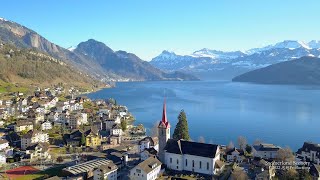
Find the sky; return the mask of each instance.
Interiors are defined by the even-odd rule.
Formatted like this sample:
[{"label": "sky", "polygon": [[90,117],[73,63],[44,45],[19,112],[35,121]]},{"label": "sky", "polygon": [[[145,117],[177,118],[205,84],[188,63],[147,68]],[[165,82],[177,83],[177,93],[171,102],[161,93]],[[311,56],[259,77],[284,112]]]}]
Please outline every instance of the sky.
[{"label": "sky", "polygon": [[285,40],[298,40],[307,41],[320,39],[320,0],[314,0],[192,0],[163,0],[159,1],[145,0],[54,0],[50,1],[36,0],[2,0],[0,6],[0,17],[17,22],[37,32],[52,42],[66,48],[73,46],[89,39],[95,39],[104,43],[114,50],[123,50],[134,53],[144,60],[149,60],[158,55],[164,50],[174,51],[178,54],[190,54],[195,51],[204,48],[228,51],[239,50],[245,50],[256,47],[260,47]]}]

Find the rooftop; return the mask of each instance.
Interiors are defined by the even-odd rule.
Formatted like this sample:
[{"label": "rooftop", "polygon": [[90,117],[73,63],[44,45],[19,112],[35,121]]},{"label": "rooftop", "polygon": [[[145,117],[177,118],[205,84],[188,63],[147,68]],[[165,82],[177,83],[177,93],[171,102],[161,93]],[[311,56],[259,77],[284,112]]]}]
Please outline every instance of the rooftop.
[{"label": "rooftop", "polygon": [[89,161],[79,164],[69,167],[63,169],[63,171],[69,172],[70,173],[74,175],[76,175],[89,172],[90,171],[103,165],[108,165],[112,163],[113,164],[110,160],[104,159],[96,159]]}]

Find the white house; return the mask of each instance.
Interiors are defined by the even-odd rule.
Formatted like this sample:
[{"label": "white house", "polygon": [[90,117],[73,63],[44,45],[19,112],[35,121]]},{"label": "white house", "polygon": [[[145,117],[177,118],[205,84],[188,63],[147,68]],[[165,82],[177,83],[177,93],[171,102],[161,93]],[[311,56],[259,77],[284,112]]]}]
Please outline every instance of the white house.
[{"label": "white house", "polygon": [[121,124],[116,124],[112,127],[111,131],[111,135],[117,136],[121,136],[122,134],[122,129],[120,125]]},{"label": "white house", "polygon": [[4,139],[0,139],[0,152],[1,150],[5,150],[5,149],[9,148],[9,142],[8,141]]},{"label": "white house", "polygon": [[155,138],[150,137],[146,137],[144,138],[138,142],[139,147],[139,151],[140,153],[144,151],[146,149],[153,148],[158,151],[158,138],[154,137]]},{"label": "white house", "polygon": [[14,131],[17,132],[26,131],[33,130],[33,123],[31,121],[23,120],[19,120],[21,121],[17,121],[15,126],[14,127]]},{"label": "white house", "polygon": [[274,159],[278,156],[278,152],[280,149],[281,148],[272,144],[260,143],[262,144],[257,145],[253,145],[252,152],[254,157],[259,157],[263,159]]},{"label": "white house", "polygon": [[238,162],[238,163],[242,162],[243,158],[242,160],[243,155],[244,155],[242,150],[235,148],[233,148],[229,150],[226,153],[227,157],[227,161],[230,162]]},{"label": "white house", "polygon": [[45,143],[41,142],[40,143],[36,143],[31,145],[26,148],[26,153],[29,157],[31,162],[32,161],[43,160],[47,160],[51,159],[51,155],[49,153],[49,143]]},{"label": "white house", "polygon": [[320,144],[318,144],[310,142],[304,142],[302,149],[301,147],[297,152],[297,156],[304,160],[305,161],[312,162],[316,164],[316,165],[320,165]]},{"label": "white house", "polygon": [[219,145],[201,143],[182,140],[169,139],[165,148],[165,163],[167,168],[178,171],[186,171],[193,172],[210,175],[214,175],[220,173],[224,166],[222,161],[220,161],[220,149]]},{"label": "white house", "polygon": [[51,122],[47,121],[46,121],[42,123],[41,126],[41,130],[44,130],[42,131],[52,129],[52,125]]},{"label": "white house", "polygon": [[161,170],[161,166],[162,164],[158,159],[154,157],[151,157],[140,163],[132,169],[130,171],[130,179],[135,180],[153,180],[157,179],[160,174]]},{"label": "white house", "polygon": [[158,152],[152,147],[153,148],[143,149],[145,150],[141,152],[140,155],[140,159],[144,161],[145,160],[149,158],[150,157],[156,157]]},{"label": "white house", "polygon": [[105,165],[101,165],[97,168],[95,169],[93,173],[94,175],[93,180],[117,180],[117,170],[118,168],[114,163],[110,162],[109,164]]},{"label": "white house", "polygon": [[48,134],[43,132],[34,130],[35,131],[30,130],[28,133],[24,134],[21,138],[21,149],[24,150],[29,146],[30,146],[35,143],[44,142],[48,143],[49,142],[49,138]]},{"label": "white house", "polygon": [[4,152],[0,152],[0,165],[6,164],[6,154]]}]

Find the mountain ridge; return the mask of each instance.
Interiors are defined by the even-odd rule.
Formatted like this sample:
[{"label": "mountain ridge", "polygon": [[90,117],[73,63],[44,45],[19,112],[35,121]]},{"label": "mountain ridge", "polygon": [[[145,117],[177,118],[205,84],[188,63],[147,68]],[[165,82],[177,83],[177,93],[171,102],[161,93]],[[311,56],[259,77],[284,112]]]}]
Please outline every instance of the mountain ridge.
[{"label": "mountain ridge", "polygon": [[302,57],[302,58],[294,60],[282,62],[275,64],[259,69],[254,70],[240,75],[233,78],[232,81],[237,82],[246,82],[262,84],[281,84],[304,85],[320,85],[320,58],[310,57]]}]

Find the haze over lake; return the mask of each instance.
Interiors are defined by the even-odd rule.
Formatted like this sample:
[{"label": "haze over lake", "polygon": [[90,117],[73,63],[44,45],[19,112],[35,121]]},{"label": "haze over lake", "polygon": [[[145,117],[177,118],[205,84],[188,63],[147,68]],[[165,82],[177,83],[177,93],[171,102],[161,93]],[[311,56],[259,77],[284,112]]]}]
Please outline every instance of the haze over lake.
[{"label": "haze over lake", "polygon": [[320,142],[320,134],[319,130],[320,124],[320,87],[314,86],[261,85],[242,83],[236,83],[228,81],[195,81],[173,82],[160,82],[135,82],[117,83],[117,88],[106,89],[87,95],[91,98],[96,99],[105,99],[112,97],[116,99],[118,104],[127,106],[136,119],[135,125],[142,122],[148,129],[161,119],[163,100],[165,95],[167,98],[167,111],[168,119],[172,126],[171,130],[172,134],[177,121],[177,116],[181,109],[184,109],[187,114],[190,134],[193,140],[197,141],[199,136],[203,136],[207,142],[211,142],[221,144],[228,144],[231,140],[237,145],[237,137],[241,135],[246,137],[251,144],[256,139],[260,139],[264,142],[271,143],[282,146],[290,146],[293,150],[297,150],[306,141]]}]

